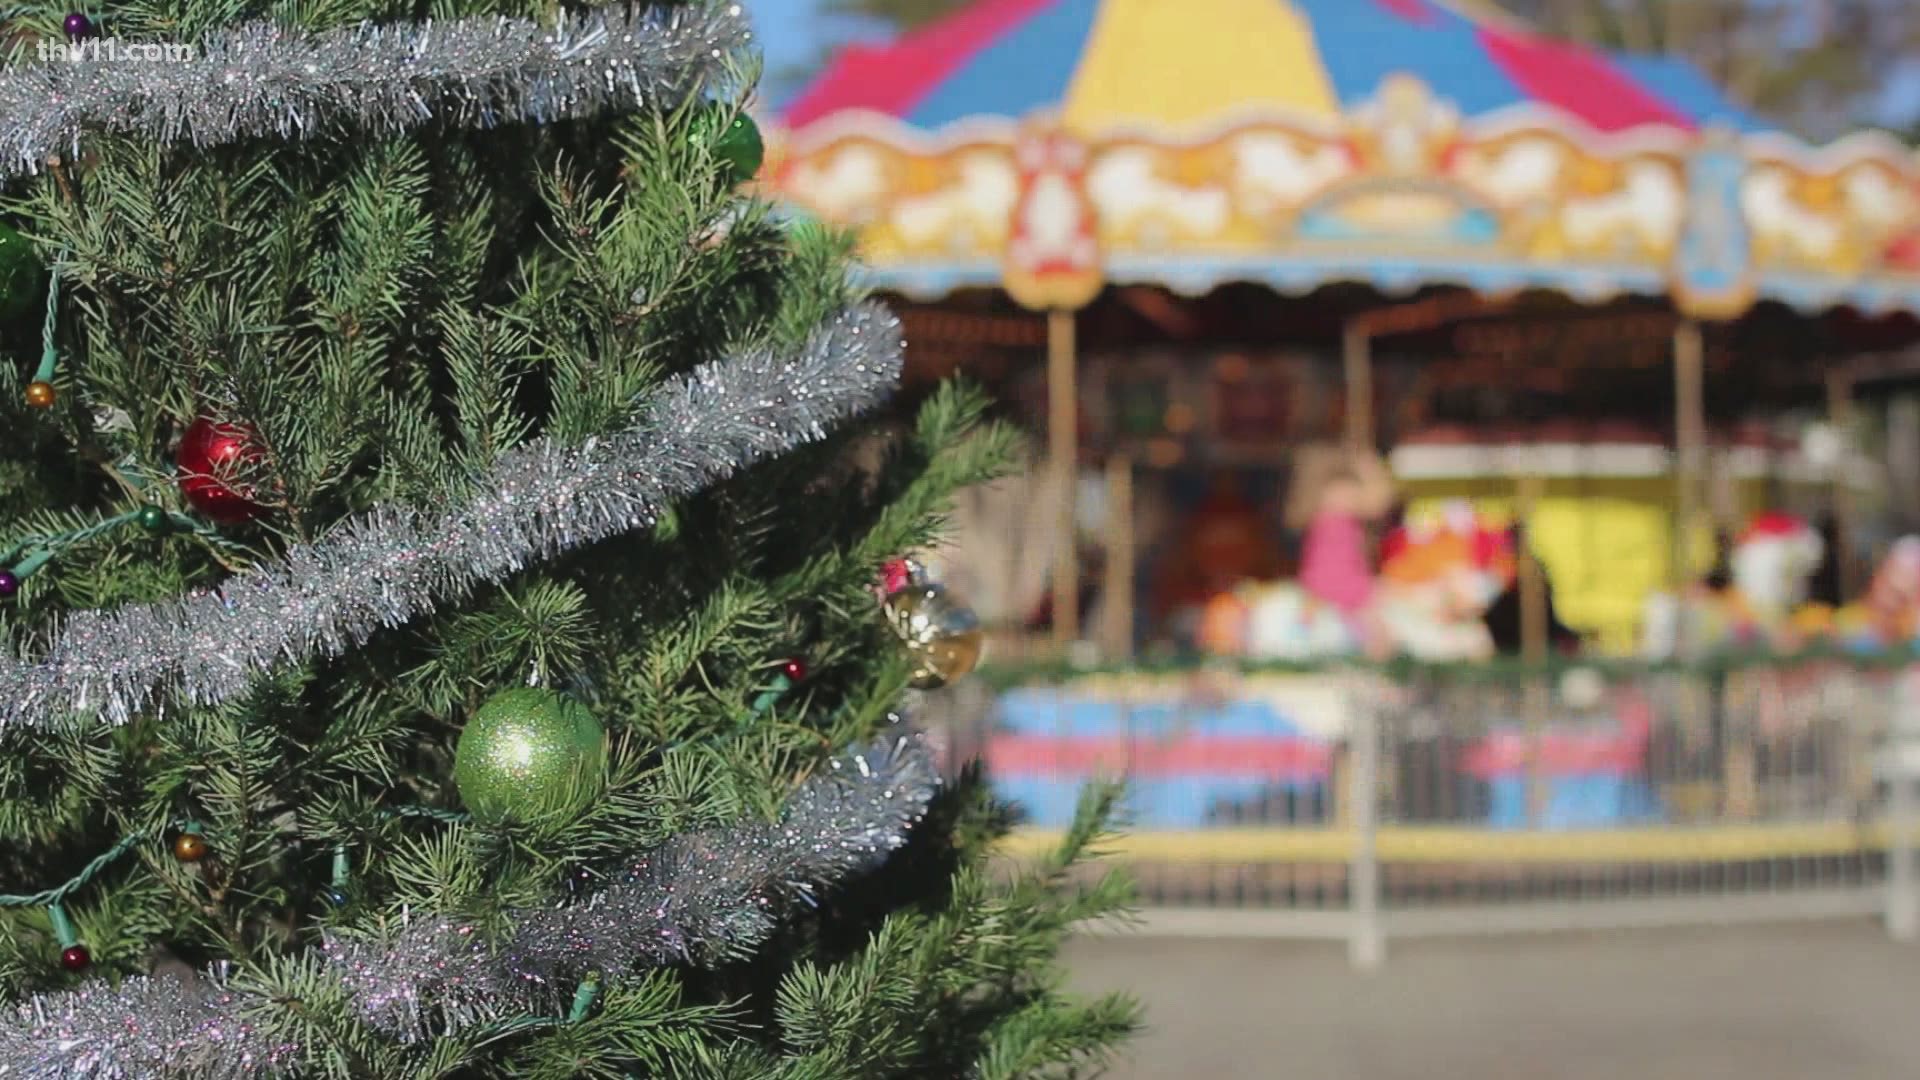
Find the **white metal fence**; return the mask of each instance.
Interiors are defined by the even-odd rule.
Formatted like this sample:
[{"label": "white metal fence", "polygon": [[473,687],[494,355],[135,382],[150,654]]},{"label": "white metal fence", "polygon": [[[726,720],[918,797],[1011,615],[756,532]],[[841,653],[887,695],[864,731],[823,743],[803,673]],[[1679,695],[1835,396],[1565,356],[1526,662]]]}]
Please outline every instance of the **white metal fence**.
[{"label": "white metal fence", "polygon": [[1919,670],[1815,660],[1704,671],[1568,669],[1536,674],[1459,670],[1396,676],[1358,670],[1262,676],[1198,672],[1034,680],[945,702],[955,754],[984,758],[990,781],[1027,819],[1008,847],[1014,856],[1047,843],[1063,824],[1076,788],[1094,774],[1126,777],[1133,824],[1120,845],[1163,929],[1189,933],[1226,932],[1345,938],[1359,965],[1379,964],[1388,939],[1399,936],[1882,915],[1895,938],[1912,939],[1920,910],[1911,846],[1920,758]]}]

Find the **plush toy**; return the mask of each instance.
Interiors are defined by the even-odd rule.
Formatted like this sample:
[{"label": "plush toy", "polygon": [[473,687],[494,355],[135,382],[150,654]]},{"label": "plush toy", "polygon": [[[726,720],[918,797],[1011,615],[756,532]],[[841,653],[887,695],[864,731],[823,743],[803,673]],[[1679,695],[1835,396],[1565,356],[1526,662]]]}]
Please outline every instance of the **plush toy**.
[{"label": "plush toy", "polygon": [[1805,601],[1808,583],[1824,555],[1825,545],[1818,533],[1804,520],[1779,511],[1759,514],[1736,541],[1730,562],[1733,585],[1753,616],[1765,622],[1777,623],[1787,619],[1795,608]]},{"label": "plush toy", "polygon": [[1770,510],[1755,517],[1735,541],[1729,558],[1730,584],[1718,593],[1701,583],[1692,584],[1683,595],[1657,594],[1648,599],[1644,628],[1645,654],[1653,658],[1698,655],[1718,649],[1766,646],[1787,652],[1803,644],[1809,635],[1818,633],[1833,620],[1803,608],[1809,582],[1824,554],[1824,541],[1802,518]]},{"label": "plush toy", "polygon": [[1197,636],[1201,650],[1211,655],[1300,662],[1351,656],[1360,650],[1364,639],[1340,610],[1319,600],[1296,583],[1285,581],[1246,581],[1230,592],[1210,598],[1202,613]]},{"label": "plush toy", "polygon": [[1483,619],[1487,606],[1505,590],[1516,572],[1510,534],[1481,521],[1470,504],[1459,502],[1448,505],[1438,519],[1396,529],[1384,544],[1377,611],[1396,651],[1428,662],[1484,659],[1494,653],[1494,644]]},{"label": "plush toy", "polygon": [[1836,617],[1836,633],[1847,647],[1863,650],[1903,649],[1912,646],[1920,636],[1920,536],[1909,535],[1897,540],[1874,573],[1866,597],[1842,608]]},{"label": "plush toy", "polygon": [[1697,657],[1718,647],[1729,638],[1728,614],[1722,593],[1701,580],[1689,584],[1682,594],[1660,591],[1649,594],[1644,604],[1642,619],[1642,655],[1650,661]]},{"label": "plush toy", "polygon": [[1248,599],[1243,589],[1236,589],[1218,593],[1207,599],[1201,607],[1194,635],[1198,648],[1208,655],[1222,657],[1242,657],[1248,655],[1250,613]]},{"label": "plush toy", "polygon": [[1728,607],[1728,620],[1736,644],[1776,643],[1782,633],[1790,628],[1795,611],[1805,602],[1809,580],[1818,568],[1826,548],[1819,534],[1801,518],[1779,512],[1766,512],[1756,516],[1735,543],[1730,560],[1732,585],[1724,599]]},{"label": "plush toy", "polygon": [[1362,626],[1339,608],[1321,599],[1302,586],[1292,583],[1266,583],[1245,589],[1247,607],[1246,642],[1247,654],[1255,658],[1304,661],[1354,655],[1363,644]]},{"label": "plush toy", "polygon": [[1392,500],[1391,478],[1383,461],[1373,454],[1353,454],[1343,448],[1316,445],[1296,451],[1288,502],[1287,523],[1305,533],[1298,581],[1244,580],[1230,595],[1214,597],[1206,606],[1199,635],[1204,649],[1210,653],[1268,659],[1306,661],[1354,654],[1369,637],[1375,586],[1368,558],[1365,523],[1383,514]]}]

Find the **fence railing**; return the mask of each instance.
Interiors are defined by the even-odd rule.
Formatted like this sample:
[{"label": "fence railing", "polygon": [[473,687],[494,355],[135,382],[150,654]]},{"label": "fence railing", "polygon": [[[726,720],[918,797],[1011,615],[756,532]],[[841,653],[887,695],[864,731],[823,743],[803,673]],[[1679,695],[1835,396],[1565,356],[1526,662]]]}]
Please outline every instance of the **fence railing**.
[{"label": "fence railing", "polygon": [[1026,680],[949,699],[944,721],[956,755],[984,759],[991,782],[1025,817],[1008,854],[1036,850],[1066,824],[1079,786],[1097,774],[1127,778],[1130,827],[1117,852],[1131,863],[1149,903],[1203,926],[1258,924],[1261,933],[1345,937],[1358,964],[1378,964],[1390,936],[1881,914],[1896,938],[1914,937],[1920,905],[1911,847],[1920,747],[1920,666],[1865,665],[1827,658],[1707,668],[1369,669],[1282,672],[1160,671]]}]

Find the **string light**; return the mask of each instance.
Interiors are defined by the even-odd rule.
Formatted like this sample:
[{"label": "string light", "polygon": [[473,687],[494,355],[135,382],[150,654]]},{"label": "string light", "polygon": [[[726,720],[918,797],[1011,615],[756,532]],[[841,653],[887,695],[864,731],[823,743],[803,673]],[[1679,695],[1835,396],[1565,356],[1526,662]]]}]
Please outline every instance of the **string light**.
[{"label": "string light", "polygon": [[55,340],[58,307],[59,275],[56,271],[49,276],[48,292],[43,327],[43,349],[41,359],[33,379],[25,389],[26,402],[32,407],[44,410],[53,408],[59,396],[53,384],[59,356]]},{"label": "string light", "polygon": [[105,518],[95,524],[59,533],[30,535],[0,553],[0,599],[16,594],[26,580],[52,562],[64,550],[129,525],[135,526],[152,536],[178,530],[216,539],[221,534],[211,525],[186,515],[148,504]]}]

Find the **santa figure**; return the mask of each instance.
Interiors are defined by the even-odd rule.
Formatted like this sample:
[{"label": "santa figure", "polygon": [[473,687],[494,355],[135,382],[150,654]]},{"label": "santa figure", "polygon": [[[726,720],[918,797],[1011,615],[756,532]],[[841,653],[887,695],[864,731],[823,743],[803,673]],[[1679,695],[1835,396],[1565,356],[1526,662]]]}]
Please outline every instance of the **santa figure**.
[{"label": "santa figure", "polygon": [[1802,518],[1771,510],[1755,517],[1735,542],[1729,565],[1732,581],[1727,597],[1729,623],[1736,639],[1747,643],[1775,639],[1789,624],[1796,609],[1806,601],[1808,583],[1824,556],[1826,546],[1818,533]]},{"label": "santa figure", "polygon": [[1643,623],[1643,655],[1653,659],[1692,658],[1726,648],[1791,647],[1800,644],[1795,619],[1806,598],[1808,583],[1824,556],[1824,541],[1801,517],[1769,510],[1756,516],[1736,539],[1728,560],[1729,583],[1717,591],[1708,581],[1692,580],[1681,593],[1655,592],[1647,597]]}]

